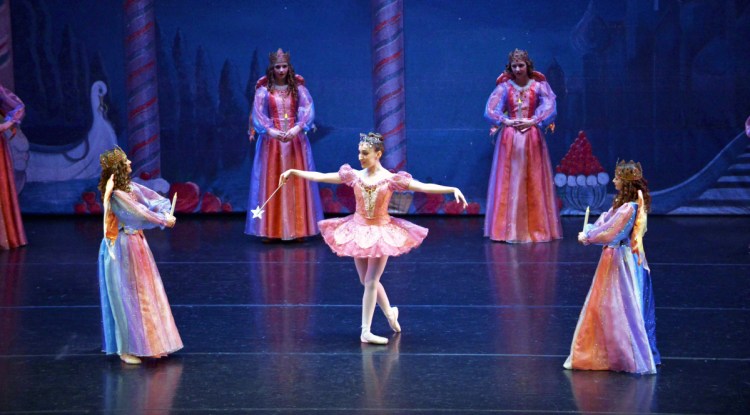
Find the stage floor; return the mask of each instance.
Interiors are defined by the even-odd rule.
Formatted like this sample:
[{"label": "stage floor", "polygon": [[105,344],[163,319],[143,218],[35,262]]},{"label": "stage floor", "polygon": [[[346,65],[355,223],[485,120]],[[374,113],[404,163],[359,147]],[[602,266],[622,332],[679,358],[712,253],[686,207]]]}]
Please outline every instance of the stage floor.
[{"label": "stage floor", "polygon": [[422,247],[405,256],[390,259],[382,280],[393,304],[399,307],[402,334],[393,334],[377,308],[372,332],[390,337],[387,347],[359,344],[361,288],[351,259],[334,256],[318,236],[304,242],[267,244],[243,234],[244,216],[180,218],[174,230],[146,231],[186,348],[168,358],[131,367],[102,354],[96,258],[103,228],[99,217],[25,217],[30,246],[0,253],[0,413],[310,413],[612,413],[750,413],[750,217],[651,217],[646,242],[657,307],[657,338],[663,361],[657,375],[641,376],[604,372],[571,372],[561,368],[601,251],[599,247],[582,247],[574,240],[583,219],[564,217],[565,239],[551,243],[520,245],[496,244],[482,237],[482,217],[408,217],[431,231]]}]

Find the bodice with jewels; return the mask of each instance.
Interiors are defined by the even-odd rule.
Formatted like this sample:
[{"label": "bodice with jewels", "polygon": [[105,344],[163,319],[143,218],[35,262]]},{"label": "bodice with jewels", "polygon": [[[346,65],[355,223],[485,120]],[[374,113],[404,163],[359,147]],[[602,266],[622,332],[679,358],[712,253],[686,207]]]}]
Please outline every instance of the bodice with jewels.
[{"label": "bodice with jewels", "polygon": [[281,88],[274,86],[270,88],[268,108],[270,117],[273,121],[274,127],[282,131],[286,131],[295,125],[296,119],[296,105],[291,90],[288,86],[285,88]]},{"label": "bodice with jewels", "polygon": [[394,191],[402,191],[407,190],[412,179],[410,174],[406,172],[399,172],[381,180],[373,183],[369,183],[364,180],[348,165],[343,165],[339,172],[343,182],[353,188],[356,202],[356,213],[363,218],[370,220],[386,220],[389,218],[388,209],[389,202]]},{"label": "bodice with jewels", "polygon": [[537,88],[537,82],[531,78],[525,86],[521,87],[516,84],[511,80],[507,81],[509,85],[506,104],[509,118],[529,118],[533,117],[535,110],[539,104]]}]

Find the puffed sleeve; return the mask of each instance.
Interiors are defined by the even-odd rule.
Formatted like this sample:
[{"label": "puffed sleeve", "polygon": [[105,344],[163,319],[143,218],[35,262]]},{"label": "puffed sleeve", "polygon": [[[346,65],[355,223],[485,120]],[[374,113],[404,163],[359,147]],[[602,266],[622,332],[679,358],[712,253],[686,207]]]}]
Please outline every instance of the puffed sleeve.
[{"label": "puffed sleeve", "polygon": [[508,117],[505,113],[505,109],[508,89],[507,86],[507,82],[503,82],[495,88],[487,101],[484,114],[484,118],[491,124],[500,126]]},{"label": "puffed sleeve", "polygon": [[309,131],[313,126],[315,114],[314,104],[311,95],[305,86],[301,85],[297,86],[298,94],[299,103],[297,113],[297,120],[296,124],[305,131]]},{"label": "puffed sleeve", "polygon": [[119,220],[129,227],[136,229],[150,229],[159,226],[163,228],[166,224],[165,214],[170,208],[170,202],[148,188],[131,183],[135,199],[131,197],[128,193],[121,190],[115,190],[112,195],[111,203],[113,212]]},{"label": "puffed sleeve", "polygon": [[632,229],[635,218],[635,210],[631,203],[626,203],[621,206],[612,214],[601,216],[605,220],[598,221],[593,225],[584,230],[587,240],[591,243],[596,244],[605,245],[620,241],[628,237]]},{"label": "puffed sleeve", "polygon": [[339,176],[343,183],[351,187],[353,186],[356,179],[356,172],[351,168],[349,164],[345,164],[340,167],[338,172]]},{"label": "puffed sleeve", "polygon": [[392,176],[389,182],[389,186],[391,190],[396,191],[403,191],[408,190],[410,184],[412,180],[412,176],[408,173],[403,171],[400,171]]},{"label": "puffed sleeve", "polygon": [[25,114],[25,105],[14,93],[0,85],[0,110],[5,115],[4,122],[11,121],[17,125],[20,124]]},{"label": "puffed sleeve", "polygon": [[265,134],[269,128],[273,128],[273,123],[269,115],[268,106],[268,101],[269,93],[266,87],[261,87],[256,90],[254,100],[252,114],[253,125],[256,131],[260,134]]},{"label": "puffed sleeve", "polygon": [[539,104],[537,107],[533,118],[538,121],[539,127],[544,128],[553,122],[556,116],[556,96],[549,85],[546,81],[539,82],[539,88],[538,92]]}]

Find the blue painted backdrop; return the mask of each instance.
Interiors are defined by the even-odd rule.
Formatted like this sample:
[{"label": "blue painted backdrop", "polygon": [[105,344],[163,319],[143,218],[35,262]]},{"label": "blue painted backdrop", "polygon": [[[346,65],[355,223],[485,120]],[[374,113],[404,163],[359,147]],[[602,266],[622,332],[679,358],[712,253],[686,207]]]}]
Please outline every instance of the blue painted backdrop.
[{"label": "blue painted backdrop", "polygon": [[[547,136],[553,166],[560,162],[580,130],[585,130],[597,159],[610,173],[617,158],[641,160],[653,191],[663,190],[663,212],[692,213],[748,213],[750,161],[744,154],[747,137],[738,137],[750,112],[750,79],[744,72],[750,61],[750,1],[604,0],[528,0],[522,3],[496,0],[452,1],[404,1],[408,160],[407,168],[416,178],[457,185],[483,210],[492,153],[487,123],[482,118],[483,107],[512,48],[527,49],[558,95],[557,130]],[[373,121],[370,1],[347,0],[281,1],[207,0],[157,0],[159,93],[163,177],[170,183],[191,182],[220,199],[226,210],[245,211],[253,148],[245,136],[253,84],[267,67],[267,53],[280,47],[290,50],[297,73],[304,76],[316,104],[318,130],[310,135],[318,170],[335,172],[342,163],[355,164],[358,133],[372,130]],[[97,79],[108,83],[107,115],[123,147],[127,147],[125,113],[124,27],[121,1],[80,0],[12,1],[13,41],[16,91],[29,107],[23,129],[33,151],[52,151],[77,144],[86,134],[92,121],[88,87]],[[95,190],[96,178],[68,184],[61,182],[26,182],[20,195],[24,212],[71,212]],[[51,188],[61,197],[49,202]]]}]

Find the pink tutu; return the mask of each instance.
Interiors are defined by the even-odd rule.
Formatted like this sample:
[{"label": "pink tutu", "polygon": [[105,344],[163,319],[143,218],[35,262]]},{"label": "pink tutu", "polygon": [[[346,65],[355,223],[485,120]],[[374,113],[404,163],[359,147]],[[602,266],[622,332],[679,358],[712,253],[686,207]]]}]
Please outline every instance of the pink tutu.
[{"label": "pink tutu", "polygon": [[399,218],[388,217],[385,224],[368,224],[373,222],[358,215],[354,214],[341,218],[336,218],[319,221],[318,223],[322,236],[333,252],[340,256],[363,257],[397,256],[408,252],[421,244],[428,233],[428,229]]},{"label": "pink tutu", "polygon": [[397,256],[406,253],[419,246],[427,235],[428,229],[402,219],[390,217],[387,208],[393,191],[407,191],[412,176],[405,172],[400,172],[376,183],[366,184],[349,165],[343,165],[338,172],[343,183],[353,188],[356,202],[356,212],[346,217],[323,220],[318,222],[319,229],[325,241],[338,256],[365,257]]}]

